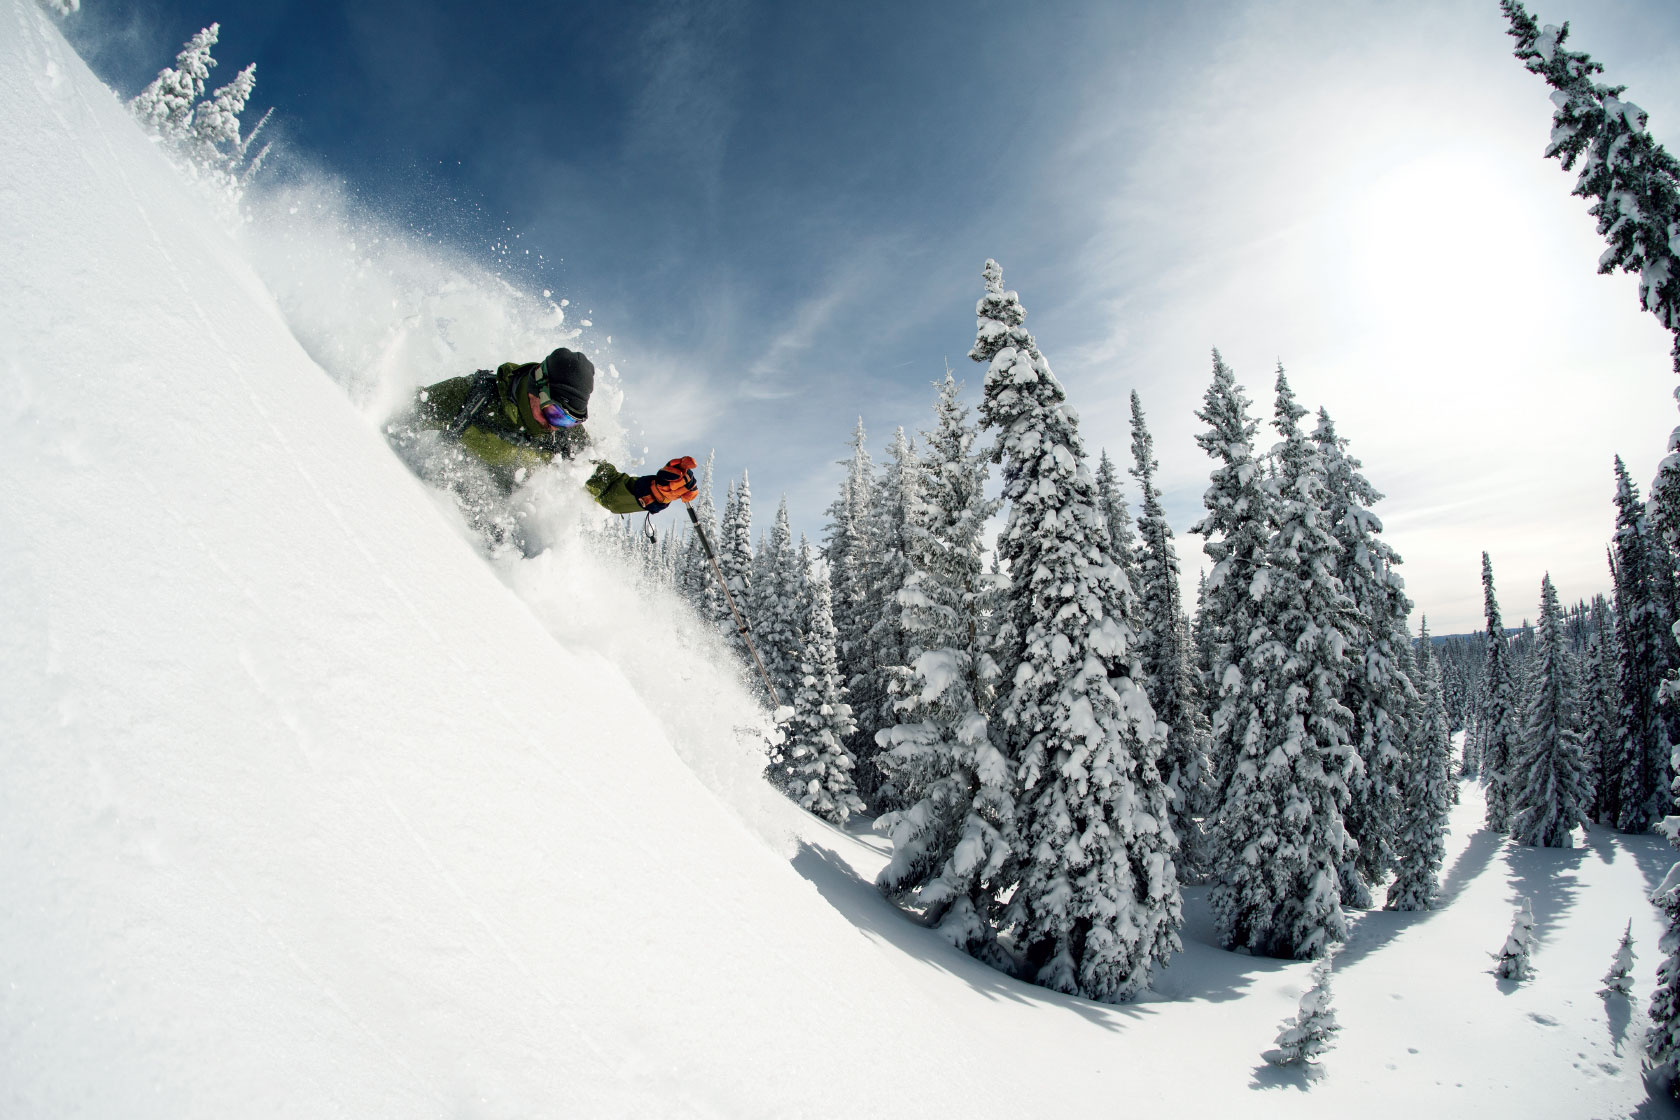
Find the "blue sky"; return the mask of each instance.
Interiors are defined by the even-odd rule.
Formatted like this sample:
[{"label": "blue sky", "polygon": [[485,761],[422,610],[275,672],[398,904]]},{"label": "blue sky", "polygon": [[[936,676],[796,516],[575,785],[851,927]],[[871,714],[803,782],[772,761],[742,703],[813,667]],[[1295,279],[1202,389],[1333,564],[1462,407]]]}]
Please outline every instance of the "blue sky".
[{"label": "blue sky", "polygon": [[[1273,369],[1281,359],[1303,404],[1327,407],[1386,500],[1379,509],[1436,633],[1479,627],[1479,552],[1492,551],[1508,619],[1532,614],[1546,569],[1566,601],[1603,590],[1613,453],[1648,480],[1674,420],[1666,334],[1637,308],[1633,279],[1593,274],[1600,246],[1567,174],[1541,158],[1550,120],[1545,86],[1512,58],[1496,2],[906,3],[330,4],[90,0],[68,28],[97,70],[122,93],[137,91],[198,27],[220,20],[220,81],[251,60],[287,143],[383,211],[474,249],[515,232],[521,269],[587,314],[605,337],[655,457],[716,447],[724,474],[750,468],[761,518],[787,493],[797,529],[819,538],[853,423],[862,415],[878,459],[895,426],[924,427],[945,363],[977,390],[982,370],[967,360],[983,261],[995,256],[1082,418],[1086,442],[1128,463],[1127,394],[1137,388],[1150,418],[1182,561],[1190,580],[1203,560],[1191,536],[1210,465],[1192,440],[1216,345],[1269,418]],[[1572,21],[1573,44],[1603,61],[1672,149],[1680,148],[1680,6],[1664,0],[1546,0],[1528,7],[1542,22]]]}]

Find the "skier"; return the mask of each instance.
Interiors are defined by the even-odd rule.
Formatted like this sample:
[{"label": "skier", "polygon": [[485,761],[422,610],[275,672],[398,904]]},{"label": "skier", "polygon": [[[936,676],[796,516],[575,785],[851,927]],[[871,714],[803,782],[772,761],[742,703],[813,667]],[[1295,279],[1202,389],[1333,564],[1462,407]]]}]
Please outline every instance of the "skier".
[{"label": "skier", "polygon": [[[421,389],[400,428],[437,430],[482,462],[504,494],[509,493],[532,471],[558,456],[570,460],[590,442],[583,426],[596,372],[587,355],[560,347],[538,363],[504,363],[495,370],[478,370],[472,375],[449,379]],[[598,503],[615,514],[657,513],[674,501],[691,502],[697,494],[693,457],[680,456],[652,475],[630,476],[602,459],[585,486]]]}]

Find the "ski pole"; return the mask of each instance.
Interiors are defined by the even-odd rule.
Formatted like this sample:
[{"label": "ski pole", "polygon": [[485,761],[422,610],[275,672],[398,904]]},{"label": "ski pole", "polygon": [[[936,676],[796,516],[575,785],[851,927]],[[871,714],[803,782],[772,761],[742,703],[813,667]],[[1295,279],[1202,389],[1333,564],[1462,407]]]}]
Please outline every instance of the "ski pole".
[{"label": "ski pole", "polygon": [[726,601],[735,620],[737,630],[747,647],[776,707],[781,707],[777,692],[750,636],[748,624],[738,608],[722,571],[719,559],[692,505],[684,506],[708,557],[725,595]]}]

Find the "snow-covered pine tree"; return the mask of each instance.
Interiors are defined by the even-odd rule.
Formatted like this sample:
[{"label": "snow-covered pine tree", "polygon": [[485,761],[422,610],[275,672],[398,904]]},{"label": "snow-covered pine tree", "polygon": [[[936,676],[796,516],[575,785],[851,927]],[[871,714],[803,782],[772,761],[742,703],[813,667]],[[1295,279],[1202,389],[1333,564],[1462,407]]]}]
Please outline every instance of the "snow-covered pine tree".
[{"label": "snow-covered pine tree", "polygon": [[1665,601],[1666,574],[1661,570],[1664,560],[1646,518],[1645,507],[1619,456],[1615,458],[1617,523],[1613,544],[1621,698],[1620,739],[1615,767],[1619,788],[1616,827],[1627,832],[1648,832],[1665,814],[1672,799],[1669,730],[1658,697],[1663,682],[1673,670],[1677,654],[1670,604]]},{"label": "snow-covered pine tree", "polygon": [[870,807],[878,813],[904,807],[904,794],[873,765],[879,746],[874,737],[881,728],[895,724],[894,706],[910,686],[911,671],[900,594],[912,576],[908,556],[908,514],[915,497],[917,466],[914,446],[902,427],[897,428],[887,459],[873,487],[868,526],[870,553],[865,571],[870,622],[867,638],[870,664],[854,686],[854,709],[861,739],[873,745],[864,750],[866,776],[875,783],[861,791]]},{"label": "snow-covered pine tree", "polygon": [[[743,471],[739,485],[732,479],[727,488],[717,547],[719,564],[737,608],[745,615],[749,627],[756,625],[750,615],[753,570],[752,525],[750,485],[747,471]],[[731,626],[732,644],[745,664],[751,664],[751,654],[738,633]]]},{"label": "snow-covered pine tree", "polygon": [[1511,930],[1501,951],[1490,955],[1497,961],[1493,973],[1497,978],[1521,981],[1529,979],[1533,973],[1530,954],[1535,920],[1529,898],[1523,897],[1520,907],[1515,913]]},{"label": "snow-covered pine tree", "polygon": [[1655,315],[1676,338],[1673,353],[1676,372],[1680,372],[1680,246],[1675,239],[1680,227],[1680,164],[1648,133],[1646,111],[1620,97],[1627,87],[1603,85],[1592,80],[1604,68],[1587,54],[1567,49],[1568,25],[1540,27],[1518,0],[1501,0],[1501,6],[1511,25],[1507,33],[1516,40],[1515,56],[1553,87],[1553,130],[1545,157],[1559,159],[1566,171],[1580,165],[1573,194],[1592,200],[1590,210],[1609,246],[1598,262],[1601,274],[1619,270],[1638,274],[1641,307]]},{"label": "snow-covered pine tree", "polygon": [[[855,709],[860,695],[868,691],[868,674],[873,663],[868,636],[876,615],[868,581],[868,571],[874,552],[870,538],[869,512],[873,503],[874,469],[866,444],[866,433],[861,416],[855,428],[850,458],[840,461],[847,468],[838,497],[828,506],[823,555],[830,578],[840,671]],[[865,799],[880,785],[880,775],[872,761],[878,749],[871,732],[858,727],[847,744],[858,764],[857,779]]]},{"label": "snow-covered pine tree", "polygon": [[203,169],[232,177],[244,159],[247,143],[241,136],[239,116],[246,106],[255,84],[255,63],[251,63],[238,73],[233,81],[217,90],[210,99],[194,108],[191,124],[191,140],[188,149],[192,159]]},{"label": "snow-covered pine tree", "polygon": [[1613,825],[1618,811],[1620,783],[1617,779],[1616,761],[1619,757],[1621,698],[1619,680],[1619,648],[1608,600],[1602,595],[1595,597],[1590,614],[1590,628],[1580,687],[1580,725],[1587,772],[1587,782],[1592,794],[1586,813],[1589,821]]},{"label": "snow-covered pine tree", "polygon": [[1263,727],[1257,678],[1248,676],[1247,658],[1267,637],[1257,614],[1255,590],[1270,581],[1266,568],[1273,498],[1265,483],[1265,473],[1253,450],[1258,421],[1250,417],[1248,397],[1216,349],[1213,353],[1213,379],[1196,414],[1210,429],[1197,435],[1197,442],[1216,463],[1203,499],[1208,514],[1190,530],[1203,537],[1204,551],[1214,565],[1203,582],[1198,621],[1207,650],[1205,703],[1211,706],[1210,774],[1214,807],[1223,816],[1239,758],[1247,745],[1258,742]]},{"label": "snow-covered pine tree", "polygon": [[1110,553],[1074,416],[1062,388],[1024,325],[1025,312],[1014,292],[1005,291],[997,262],[987,261],[972,359],[988,363],[981,419],[998,434],[992,458],[1003,463],[1003,491],[1010,508],[997,546],[1011,577],[998,657],[1004,689],[991,722],[994,742],[1017,769],[1021,875],[1007,912],[1026,978],[1061,991],[1107,1001],[1129,999],[1147,986],[1152,970],[1180,948],[1181,907],[1166,789],[1158,770],[1161,737],[1148,699],[1134,677],[1134,622],[1125,614],[1132,598]]},{"label": "snow-covered pine tree", "polygon": [[1103,448],[1095,477],[1098,507],[1107,530],[1110,547],[1115,561],[1135,591],[1137,587],[1136,554],[1137,544],[1133,524],[1115,467],[1107,452]]},{"label": "snow-covered pine tree", "polygon": [[[1666,927],[1658,946],[1666,957],[1658,967],[1657,980],[1648,1009],[1650,1024],[1646,1034],[1646,1052],[1651,1063],[1665,1074],[1671,1095],[1680,1098],[1680,863],[1675,863],[1649,900],[1662,912],[1666,920]],[[1662,829],[1673,844],[1680,845],[1680,829],[1672,826],[1680,823],[1671,816]]]},{"label": "snow-covered pine tree", "polygon": [[1519,739],[1516,680],[1495,591],[1489,555],[1484,551],[1482,555],[1484,603],[1487,632],[1487,659],[1484,674],[1479,744],[1480,770],[1486,793],[1486,824],[1489,829],[1504,834],[1510,827],[1513,773],[1512,766]]},{"label": "snow-covered pine tree", "polygon": [[[844,743],[854,730],[839,671],[829,585],[826,571],[816,571],[806,583],[808,606],[798,637],[796,681],[790,685],[792,713],[785,723],[780,765],[782,789],[804,809],[833,823],[844,824],[852,814],[864,812],[864,806],[857,794],[853,760]],[[811,549],[802,538],[797,561],[810,571]]]},{"label": "snow-covered pine tree", "polygon": [[1166,737],[1159,766],[1170,795],[1171,824],[1180,841],[1179,867],[1187,876],[1202,877],[1209,857],[1197,819],[1209,808],[1207,747],[1196,717],[1197,698],[1190,672],[1190,657],[1180,598],[1178,557],[1155,478],[1158,465],[1139,396],[1135,390],[1130,394],[1133,464],[1129,471],[1140,487],[1135,570],[1131,583],[1136,593],[1138,636],[1136,648],[1142,683]]},{"label": "snow-covered pine tree", "polygon": [[1451,745],[1438,671],[1425,618],[1415,657],[1417,714],[1410,720],[1404,754],[1398,766],[1399,821],[1394,833],[1395,879],[1389,888],[1385,909],[1399,911],[1432,909],[1439,885],[1439,874],[1445,858],[1445,833],[1451,798]]},{"label": "snow-covered pine tree", "polygon": [[761,659],[783,705],[791,705],[799,680],[798,663],[803,604],[807,593],[808,570],[801,570],[801,558],[793,543],[786,496],[779,502],[770,533],[754,558],[753,581],[749,597],[753,636]]},{"label": "snow-covered pine tree", "polygon": [[1610,967],[1602,981],[1603,985],[1598,994],[1606,996],[1619,995],[1624,996],[1631,995],[1633,980],[1631,970],[1636,956],[1633,951],[1633,940],[1631,936],[1631,918],[1630,918]]},{"label": "snow-covered pine tree", "polygon": [[1537,652],[1525,705],[1525,722],[1519,750],[1512,768],[1512,838],[1531,846],[1573,847],[1573,829],[1585,824],[1585,809],[1590,796],[1576,725],[1575,690],[1570,659],[1564,647],[1563,616],[1549,573],[1543,577]]},{"label": "snow-covered pine tree", "polygon": [[1267,1062],[1281,1066],[1302,1063],[1311,1064],[1329,1050],[1334,1036],[1340,1028],[1331,1005],[1330,972],[1332,959],[1327,955],[1314,962],[1312,969],[1312,985],[1301,998],[1296,1016],[1286,1020],[1276,1040],[1276,1046],[1262,1055]]},{"label": "snow-covered pine tree", "polygon": [[1363,766],[1351,784],[1346,826],[1360,847],[1353,869],[1342,877],[1343,903],[1365,909],[1371,904],[1370,887],[1383,879],[1395,861],[1391,826],[1401,818],[1398,770],[1408,737],[1407,718],[1415,701],[1409,675],[1411,643],[1406,621],[1412,607],[1397,570],[1402,560],[1397,552],[1382,536],[1382,523],[1370,508],[1383,497],[1362,474],[1360,461],[1347,454],[1347,440],[1338,436],[1327,410],[1320,408],[1313,438],[1324,463],[1326,523],[1341,548],[1336,573],[1354,609],[1349,657],[1353,665],[1343,703],[1353,715],[1352,740]]},{"label": "snow-covered pine tree", "polygon": [[892,856],[876,883],[889,896],[913,900],[940,935],[967,952],[1002,968],[1006,959],[995,940],[998,900],[1018,875],[1014,774],[987,734],[997,668],[987,648],[990,638],[982,619],[990,595],[982,557],[984,525],[998,505],[985,497],[986,457],[972,448],[977,434],[958,399],[958,385],[948,374],[936,404],[936,426],[924,436],[919,479],[909,511],[908,556],[912,573],[901,595],[914,686],[897,705],[897,724],[882,730],[881,764],[910,806],[884,815],[876,825],[892,839]]},{"label": "snow-covered pine tree", "polygon": [[173,67],[165,67],[129,104],[129,108],[148,129],[167,140],[179,142],[186,141],[191,133],[195,105],[204,94],[210,68],[217,64],[211,53],[219,35],[219,24],[213,23],[194,35],[182,48]]},{"label": "snow-covered pine tree", "polygon": [[46,7],[62,18],[80,10],[80,0],[43,0]]},{"label": "snow-covered pine tree", "polygon": [[1349,742],[1351,715],[1341,702],[1348,674],[1346,616],[1351,609],[1335,575],[1339,546],[1323,522],[1324,487],[1321,458],[1298,422],[1306,411],[1297,404],[1280,365],[1274,424],[1283,440],[1275,450],[1277,470],[1270,483],[1274,524],[1264,577],[1259,581],[1255,635],[1242,665],[1259,713],[1242,742],[1215,833],[1216,874],[1210,898],[1223,943],[1270,956],[1318,957],[1346,935],[1340,885],[1357,850],[1345,831],[1342,813],[1359,761]]}]

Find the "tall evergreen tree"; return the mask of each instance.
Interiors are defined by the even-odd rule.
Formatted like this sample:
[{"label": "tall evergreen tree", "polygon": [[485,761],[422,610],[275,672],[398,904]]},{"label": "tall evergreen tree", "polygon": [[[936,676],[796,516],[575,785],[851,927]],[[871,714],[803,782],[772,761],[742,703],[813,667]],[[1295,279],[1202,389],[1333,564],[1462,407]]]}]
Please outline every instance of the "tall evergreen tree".
[{"label": "tall evergreen tree", "polygon": [[1139,633],[1136,649],[1144,687],[1166,735],[1160,767],[1170,795],[1171,823],[1180,840],[1180,865],[1199,878],[1207,857],[1196,818],[1206,810],[1208,798],[1207,749],[1198,725],[1187,632],[1180,603],[1179,562],[1155,477],[1158,465],[1138,393],[1131,392],[1132,449],[1134,465],[1129,469],[1140,489],[1135,588],[1137,595]]},{"label": "tall evergreen tree", "polygon": [[862,751],[863,796],[877,814],[904,806],[903,794],[880,770],[875,757],[880,748],[875,739],[879,730],[895,723],[894,706],[903,696],[911,675],[900,594],[911,577],[907,541],[909,509],[915,500],[916,456],[911,442],[901,426],[888,450],[888,459],[874,484],[869,512],[869,555],[866,570],[870,624],[867,634],[868,666],[854,685],[854,708],[861,738],[869,745]]},{"label": "tall evergreen tree", "polygon": [[1654,314],[1676,338],[1673,354],[1676,372],[1680,372],[1680,250],[1674,238],[1680,227],[1680,164],[1648,132],[1646,111],[1621,97],[1627,87],[1598,84],[1592,79],[1604,69],[1587,54],[1567,48],[1568,25],[1542,27],[1528,14],[1520,0],[1500,0],[1510,26],[1507,33],[1516,40],[1515,56],[1553,87],[1553,129],[1546,157],[1559,159],[1566,171],[1579,168],[1573,193],[1593,201],[1589,211],[1610,246],[1599,260],[1599,272],[1637,272],[1641,307]]},{"label": "tall evergreen tree", "polygon": [[[854,430],[851,455],[840,463],[847,468],[838,495],[828,508],[823,555],[830,577],[840,670],[855,710],[859,705],[858,697],[867,691],[867,677],[873,664],[868,636],[876,614],[867,575],[874,552],[870,535],[869,512],[873,501],[874,469],[861,416]],[[872,762],[877,750],[872,731],[858,728],[847,744],[858,764],[858,783],[867,794],[879,785],[879,775]]]},{"label": "tall evergreen tree", "polygon": [[[753,552],[751,538],[751,508],[750,485],[747,472],[743,471],[739,486],[732,480],[728,486],[717,546],[720,567],[738,609],[744,612],[750,611],[753,564]],[[750,653],[739,635],[735,634],[733,643],[742,660],[750,660]]]},{"label": "tall evergreen tree", "polygon": [[1152,970],[1180,948],[1181,907],[1166,787],[1158,772],[1161,738],[1148,698],[1133,676],[1131,597],[1112,558],[1072,408],[1024,323],[1025,313],[1015,293],[1004,290],[997,262],[987,261],[972,359],[988,363],[981,418],[998,435],[992,457],[1003,464],[1003,490],[1010,509],[997,547],[1012,579],[1007,594],[1008,625],[1000,633],[1000,680],[1007,683],[991,724],[995,743],[1017,770],[1022,869],[1007,913],[1027,978],[1054,989],[1101,1000],[1126,1000],[1147,986]]},{"label": "tall evergreen tree", "polygon": [[897,704],[898,723],[880,732],[886,750],[879,762],[909,803],[907,809],[886,814],[876,825],[892,838],[892,857],[876,881],[888,896],[912,899],[940,935],[965,951],[1000,967],[1006,958],[995,941],[999,899],[1017,879],[1020,860],[1015,818],[1015,781],[1009,764],[990,739],[988,717],[997,675],[983,616],[990,597],[982,560],[984,525],[998,505],[985,496],[986,457],[972,448],[977,434],[958,399],[958,384],[947,374],[936,405],[936,425],[926,436],[909,517],[908,545],[911,575],[901,596],[914,685]]},{"label": "tall evergreen tree", "polygon": [[1250,418],[1248,398],[1217,350],[1213,350],[1213,380],[1196,415],[1210,426],[1195,439],[1216,464],[1203,500],[1208,514],[1190,530],[1204,538],[1204,551],[1214,565],[1204,581],[1199,621],[1208,650],[1205,701],[1211,706],[1210,774],[1215,804],[1222,814],[1239,756],[1258,741],[1263,729],[1258,678],[1250,675],[1249,655],[1268,638],[1256,610],[1257,593],[1269,580],[1267,558],[1273,497],[1267,487],[1264,470],[1253,449],[1259,421]]},{"label": "tall evergreen tree", "polygon": [[1479,721],[1479,742],[1480,770],[1486,793],[1486,826],[1497,832],[1506,832],[1510,827],[1512,792],[1514,777],[1512,768],[1519,737],[1516,678],[1495,592],[1489,555],[1484,550],[1482,577],[1487,634],[1482,706]]},{"label": "tall evergreen tree", "polygon": [[1575,689],[1563,634],[1564,618],[1549,573],[1543,577],[1537,652],[1525,706],[1525,722],[1512,785],[1512,835],[1517,841],[1534,846],[1573,847],[1572,830],[1585,824],[1585,811],[1589,796],[1580,742],[1576,726]]},{"label": "tall evergreen tree", "polygon": [[168,140],[184,142],[191,134],[195,107],[205,91],[209,70],[217,64],[211,53],[219,38],[219,24],[213,23],[194,35],[183,47],[173,67],[165,67],[129,104],[129,108],[148,129]]},{"label": "tall evergreen tree", "polygon": [[1346,453],[1347,441],[1337,435],[1329,414],[1321,407],[1313,438],[1325,467],[1326,523],[1340,546],[1336,574],[1353,607],[1349,656],[1353,663],[1343,703],[1353,715],[1353,742],[1362,764],[1351,783],[1347,828],[1360,847],[1353,869],[1342,878],[1343,898],[1350,906],[1369,907],[1371,886],[1385,877],[1395,858],[1392,824],[1401,818],[1399,769],[1408,734],[1407,718],[1415,699],[1408,672],[1411,643],[1406,621],[1412,606],[1397,570],[1402,558],[1382,537],[1382,522],[1369,508],[1383,497],[1361,473],[1361,462]]},{"label": "tall evergreen tree", "polygon": [[787,502],[784,497],[780,500],[770,533],[754,558],[752,587],[748,598],[755,642],[764,665],[784,706],[790,706],[798,688],[800,635],[803,624],[802,610],[810,572],[793,545]]},{"label": "tall evergreen tree", "polygon": [[1110,548],[1115,561],[1133,589],[1137,591],[1137,575],[1136,562],[1137,542],[1132,519],[1112,460],[1105,449],[1101,453],[1095,478],[1098,507],[1107,530]]},{"label": "tall evergreen tree", "polygon": [[1394,839],[1396,855],[1396,877],[1388,892],[1386,910],[1424,910],[1433,907],[1439,885],[1439,874],[1445,858],[1445,833],[1451,798],[1451,746],[1440,679],[1425,618],[1422,625],[1415,661],[1417,714],[1410,722],[1403,758],[1399,766],[1400,816]]},{"label": "tall evergreen tree", "polygon": [[1339,546],[1324,524],[1324,469],[1315,445],[1299,427],[1305,410],[1297,404],[1280,365],[1274,423],[1283,440],[1276,449],[1277,471],[1272,486],[1275,525],[1260,590],[1258,632],[1265,635],[1245,656],[1244,678],[1253,679],[1261,716],[1242,744],[1215,836],[1217,873],[1210,899],[1224,944],[1274,956],[1317,957],[1346,935],[1340,884],[1357,850],[1345,831],[1342,814],[1359,760],[1349,743],[1352,715],[1341,702],[1350,670],[1344,621],[1351,608],[1335,575]]},{"label": "tall evergreen tree", "polygon": [[1593,604],[1587,650],[1583,663],[1580,697],[1580,722],[1588,783],[1593,795],[1585,813],[1590,821],[1613,825],[1619,812],[1620,783],[1617,762],[1621,740],[1620,727],[1621,698],[1619,678],[1619,648],[1608,602],[1603,596],[1596,596]]},{"label": "tall evergreen tree", "polygon": [[[832,619],[831,596],[826,570],[807,577],[800,598],[804,607],[797,636],[796,671],[790,687],[792,712],[784,727],[785,738],[780,750],[782,787],[802,808],[833,823],[844,824],[852,814],[865,811],[856,791],[854,762],[845,744],[854,729],[839,672],[836,633]],[[803,538],[796,559],[806,572],[811,572],[811,548]]]},{"label": "tall evergreen tree", "polygon": [[1619,788],[1616,827],[1626,832],[1646,832],[1666,815],[1671,798],[1670,730],[1659,702],[1659,690],[1674,668],[1677,651],[1669,605],[1665,601],[1666,575],[1657,540],[1647,524],[1645,507],[1619,456],[1615,459],[1617,520],[1614,541],[1615,597],[1620,659],[1621,711],[1620,743],[1615,767]]},{"label": "tall evergreen tree", "polygon": [[244,156],[246,144],[241,136],[239,119],[255,86],[255,63],[251,63],[239,72],[233,81],[217,90],[209,100],[199,105],[194,111],[190,129],[193,155],[202,167],[231,174],[237,169]]}]

